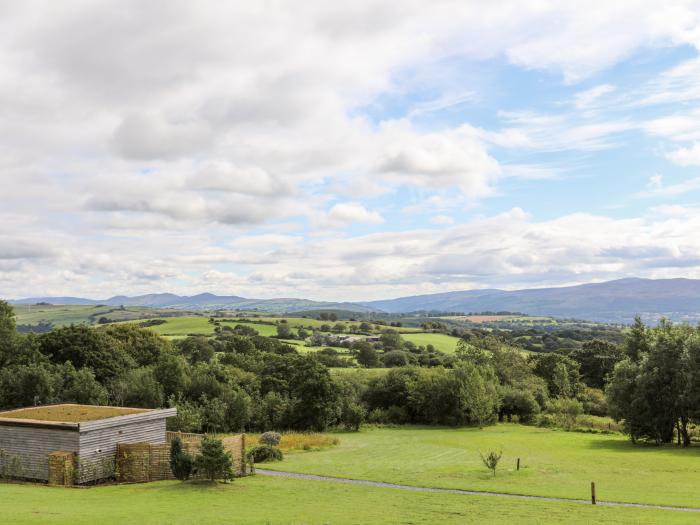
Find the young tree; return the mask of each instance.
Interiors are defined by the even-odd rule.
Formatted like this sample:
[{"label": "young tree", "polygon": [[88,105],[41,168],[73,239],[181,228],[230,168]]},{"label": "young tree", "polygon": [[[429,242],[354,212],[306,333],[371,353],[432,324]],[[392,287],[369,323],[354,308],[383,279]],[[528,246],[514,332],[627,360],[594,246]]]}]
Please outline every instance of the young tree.
[{"label": "young tree", "polygon": [[498,382],[493,371],[490,367],[479,367],[470,363],[462,363],[455,368],[455,373],[461,384],[461,390],[468,416],[469,423],[476,424],[481,428],[485,424],[494,421],[497,415],[499,407]]},{"label": "young tree", "polygon": [[493,472],[493,476],[496,477],[496,472],[497,466],[502,456],[502,450],[498,454],[494,451],[490,451],[489,453],[485,455],[480,452],[480,455],[483,463],[487,468]]},{"label": "young tree", "polygon": [[184,450],[181,439],[179,437],[175,437],[171,443],[170,452],[170,469],[177,480],[185,481],[189,479],[192,473],[194,466],[194,461],[191,455]]},{"label": "young tree", "polygon": [[231,454],[225,450],[222,441],[209,436],[205,436],[201,443],[200,452],[196,457],[195,462],[195,466],[203,472],[209,480],[214,481],[217,479],[229,480],[233,479],[233,462]]}]

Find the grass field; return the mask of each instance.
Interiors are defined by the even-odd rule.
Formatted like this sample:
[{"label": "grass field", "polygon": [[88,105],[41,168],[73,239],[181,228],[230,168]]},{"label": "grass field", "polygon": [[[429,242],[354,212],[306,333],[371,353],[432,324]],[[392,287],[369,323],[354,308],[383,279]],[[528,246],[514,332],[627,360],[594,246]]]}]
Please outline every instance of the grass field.
[{"label": "grass field", "polygon": [[120,525],[125,524],[170,525],[269,524],[394,524],[399,523],[422,524],[462,524],[466,523],[519,524],[561,523],[574,524],[689,524],[698,522],[698,514],[665,510],[603,507],[561,502],[531,501],[451,494],[419,493],[383,488],[376,488],[309,480],[280,479],[260,476],[235,480],[232,484],[184,483],[172,481],[79,489],[69,489],[30,485],[0,484],[0,522],[15,525]]},{"label": "grass field", "polygon": [[402,334],[401,337],[406,340],[410,341],[419,346],[426,346],[430,343],[437,350],[449,354],[456,352],[457,344],[460,339],[449,335],[437,333],[415,333],[413,334]]},{"label": "grass field", "polygon": [[[190,334],[210,335],[214,334],[214,325],[208,322],[209,317],[191,316],[184,317],[164,318],[158,318],[167,321],[163,324],[148,327],[148,329],[164,336],[184,336]],[[248,326],[256,330],[260,335],[267,336],[271,336],[276,335],[277,331],[275,326],[267,324],[236,322],[234,323],[221,323],[222,326],[229,326],[232,328],[238,325]]]},{"label": "grass field", "polygon": [[[163,336],[184,336],[190,334],[213,335],[215,327],[206,316],[182,316],[184,317],[161,318],[165,323],[148,328]],[[442,334],[414,333],[417,329],[407,328],[401,328],[397,330],[404,330],[402,337],[419,345],[433,344],[437,349],[449,353],[454,352],[458,339],[453,337]],[[238,325],[248,326],[254,329],[261,335],[270,337],[277,334],[277,329],[274,323],[282,318],[259,318],[255,320],[264,322],[230,322],[219,320],[221,326],[228,326],[232,328]],[[296,329],[300,327],[310,327],[319,328],[324,324],[334,325],[334,322],[324,322],[313,319],[297,318],[285,318],[290,327]],[[301,349],[304,344],[300,341],[287,341],[291,344],[297,344]],[[310,347],[305,350],[310,351],[327,348],[323,347]],[[357,323],[344,322],[346,327]]]},{"label": "grass field", "polygon": [[[342,433],[339,447],[310,454],[289,454],[283,463],[269,465],[273,469],[444,488],[455,488],[584,499],[588,497],[590,482],[595,480],[600,500],[700,507],[700,447],[685,449],[670,446],[661,448],[632,445],[623,435],[591,434],[557,431],[513,424],[504,424],[480,429],[473,428],[452,429],[425,428],[371,429],[357,433]],[[497,477],[493,479],[481,462],[479,451],[503,450],[503,456]],[[522,466],[519,472],[514,471],[517,456],[521,458]]]},{"label": "grass field", "polygon": [[107,313],[113,309],[113,307],[77,306],[53,306],[43,305],[39,306],[19,305],[15,305],[14,310],[18,324],[26,324],[33,325],[42,322],[51,322],[57,326],[67,325],[72,323],[76,324],[83,323],[89,323],[93,315],[99,316]]},{"label": "grass field", "polygon": [[183,315],[181,311],[170,309],[158,309],[143,307],[130,307],[122,309],[114,306],[66,305],[16,305],[13,307],[18,324],[34,325],[44,322],[49,322],[58,327],[73,324],[94,324],[99,318],[104,317],[116,322],[161,317],[159,316],[172,317]]}]

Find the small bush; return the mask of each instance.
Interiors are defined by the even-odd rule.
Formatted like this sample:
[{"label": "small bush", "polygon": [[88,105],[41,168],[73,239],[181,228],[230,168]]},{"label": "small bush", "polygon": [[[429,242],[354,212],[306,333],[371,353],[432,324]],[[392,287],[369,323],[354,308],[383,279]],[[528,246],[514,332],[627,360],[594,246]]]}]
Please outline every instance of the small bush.
[{"label": "small bush", "polygon": [[172,472],[176,479],[183,481],[188,480],[192,473],[194,466],[194,458],[183,449],[182,441],[178,436],[171,442],[170,455],[170,467]]},{"label": "small bush", "polygon": [[278,446],[280,443],[282,437],[280,433],[272,431],[269,431],[262,434],[258,440],[260,444],[274,446]]},{"label": "small bush", "polygon": [[272,461],[281,461],[283,458],[283,452],[277,447],[269,445],[259,445],[251,448],[247,453],[248,459],[253,461],[256,463],[262,463]]}]

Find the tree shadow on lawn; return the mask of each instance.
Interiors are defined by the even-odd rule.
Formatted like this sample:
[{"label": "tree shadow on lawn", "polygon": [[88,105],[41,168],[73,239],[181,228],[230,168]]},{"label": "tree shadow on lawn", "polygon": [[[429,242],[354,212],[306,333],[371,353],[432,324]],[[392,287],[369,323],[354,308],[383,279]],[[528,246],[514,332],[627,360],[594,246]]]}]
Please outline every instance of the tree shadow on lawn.
[{"label": "tree shadow on lawn", "polygon": [[689,447],[684,447],[673,444],[669,444],[657,445],[651,442],[641,442],[633,443],[629,440],[611,439],[603,439],[589,440],[586,445],[588,448],[613,451],[623,453],[647,453],[661,454],[675,456],[690,456],[695,457],[700,456],[700,447],[696,444]]},{"label": "tree shadow on lawn", "polygon": [[163,491],[174,492],[186,492],[190,493],[195,492],[204,492],[211,493],[240,489],[244,489],[242,484],[234,482],[225,483],[221,481],[199,480],[189,480],[184,482],[170,483],[166,485],[161,485],[152,487]]}]

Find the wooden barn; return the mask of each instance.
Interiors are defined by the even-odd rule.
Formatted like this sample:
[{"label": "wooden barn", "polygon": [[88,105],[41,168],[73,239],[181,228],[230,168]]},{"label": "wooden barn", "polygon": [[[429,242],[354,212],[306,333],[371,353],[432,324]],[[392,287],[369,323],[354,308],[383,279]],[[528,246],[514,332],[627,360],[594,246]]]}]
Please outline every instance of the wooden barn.
[{"label": "wooden barn", "polygon": [[0,412],[0,475],[11,477],[46,481],[62,484],[62,476],[70,476],[76,483],[81,484],[109,477],[114,474],[117,444],[142,443],[166,443],[166,418],[176,415],[176,409],[143,409],[67,404],[60,404]]}]

